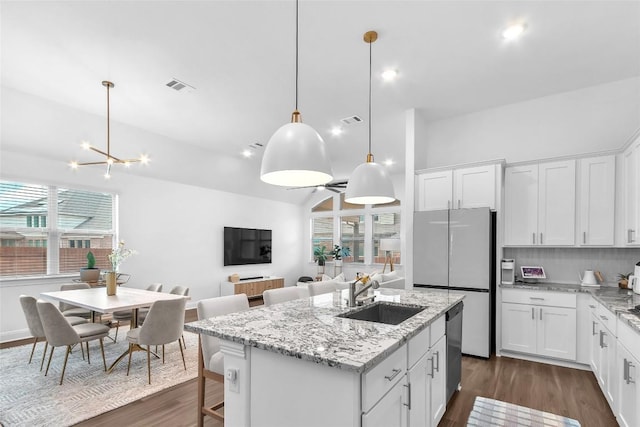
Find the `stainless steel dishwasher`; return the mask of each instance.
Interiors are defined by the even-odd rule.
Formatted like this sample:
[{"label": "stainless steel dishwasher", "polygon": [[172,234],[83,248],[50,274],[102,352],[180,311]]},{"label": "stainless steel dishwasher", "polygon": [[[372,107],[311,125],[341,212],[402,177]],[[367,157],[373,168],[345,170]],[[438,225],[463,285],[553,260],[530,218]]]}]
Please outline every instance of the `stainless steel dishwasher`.
[{"label": "stainless steel dishwasher", "polygon": [[447,385],[446,390],[448,403],[454,393],[460,385],[461,379],[461,368],[462,328],[463,303],[459,302],[446,313],[446,328],[447,350]]}]

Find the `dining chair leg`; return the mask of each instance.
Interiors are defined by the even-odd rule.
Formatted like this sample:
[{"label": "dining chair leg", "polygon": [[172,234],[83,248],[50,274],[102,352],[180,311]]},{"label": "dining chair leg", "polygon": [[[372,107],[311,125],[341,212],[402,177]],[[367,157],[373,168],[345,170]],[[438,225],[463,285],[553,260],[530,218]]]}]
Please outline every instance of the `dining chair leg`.
[{"label": "dining chair leg", "polygon": [[197,411],[198,409],[197,427],[204,427],[204,414],[203,410],[204,406],[205,386],[205,380],[203,372],[204,368],[204,364],[202,352],[202,347],[201,338],[199,334],[198,339],[198,377],[197,384],[198,404]]},{"label": "dining chair leg", "polygon": [[147,348],[147,355],[148,379],[148,383],[150,386],[151,382],[151,377],[150,358],[150,345],[148,345]]},{"label": "dining chair leg", "polygon": [[127,370],[127,377],[129,374],[131,362],[132,352],[132,345],[133,344],[129,343],[128,365]]},{"label": "dining chair leg", "polygon": [[[84,348],[81,342],[80,344],[82,355],[83,360],[84,362],[85,358]],[[75,347],[75,344],[74,345]]]},{"label": "dining chair leg", "polygon": [[68,359],[68,355],[70,354],[71,350],[71,346],[69,345],[66,350],[64,362],[59,384],[62,385]]},{"label": "dining chair leg", "polygon": [[183,347],[184,345],[184,349],[186,349],[186,342],[184,336],[184,335],[181,336],[182,342]]},{"label": "dining chair leg", "polygon": [[45,372],[45,376],[47,376],[50,365],[50,364],[52,357],[53,352],[55,348],[56,347],[52,346],[49,356],[49,357],[46,370]]},{"label": "dining chair leg", "polygon": [[100,344],[103,361],[104,369],[105,373],[107,371],[106,362],[106,360],[104,350],[103,340],[101,337],[100,342]]},{"label": "dining chair leg", "polygon": [[116,324],[116,330],[115,334],[114,343],[117,342],[118,333],[119,329],[120,321],[118,320]]},{"label": "dining chair leg", "polygon": [[163,343],[162,348],[162,362],[164,365],[165,361],[165,346]]},{"label": "dining chair leg", "polygon": [[183,349],[179,338],[178,343],[180,349],[183,362],[183,364],[186,371],[186,363],[185,361]]},{"label": "dining chair leg", "polygon": [[46,359],[46,354],[48,346],[48,341],[45,341],[45,343],[43,355],[41,363],[40,371],[42,371],[45,359]]},{"label": "dining chair leg", "polygon": [[[90,363],[90,358],[89,347],[89,343],[87,340],[86,344],[87,350],[87,359],[89,365]],[[80,345],[82,346],[82,342]]]},{"label": "dining chair leg", "polygon": [[34,338],[32,349],[30,356],[29,361],[28,363],[31,364],[33,355],[35,350],[38,339],[39,338],[35,337]]}]

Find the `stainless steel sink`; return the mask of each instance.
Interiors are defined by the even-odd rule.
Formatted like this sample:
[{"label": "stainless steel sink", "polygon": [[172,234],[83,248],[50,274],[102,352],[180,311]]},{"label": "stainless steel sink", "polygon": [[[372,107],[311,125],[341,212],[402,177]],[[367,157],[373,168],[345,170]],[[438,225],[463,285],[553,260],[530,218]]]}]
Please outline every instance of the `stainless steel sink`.
[{"label": "stainless steel sink", "polygon": [[395,325],[399,324],[427,308],[426,306],[422,306],[404,305],[385,302],[377,302],[360,309],[341,314],[336,317],[339,317],[374,322]]}]

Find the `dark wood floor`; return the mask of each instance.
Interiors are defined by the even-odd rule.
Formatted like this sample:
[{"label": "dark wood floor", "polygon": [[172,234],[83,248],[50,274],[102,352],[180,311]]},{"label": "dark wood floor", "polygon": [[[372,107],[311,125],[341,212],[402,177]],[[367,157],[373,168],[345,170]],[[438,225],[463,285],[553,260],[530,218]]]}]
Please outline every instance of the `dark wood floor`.
[{"label": "dark wood floor", "polygon": [[[488,360],[463,356],[462,390],[455,393],[440,424],[441,427],[465,426],[476,396],[483,396],[565,416],[578,420],[583,427],[613,427],[618,425],[592,373],[588,371],[566,368],[504,357],[493,357]],[[93,427],[120,425],[139,427],[152,425],[179,427],[196,425],[197,417],[197,384],[195,379],[78,424],[78,426]],[[207,402],[214,402],[221,398],[224,386],[209,380],[207,386]],[[221,422],[205,417],[205,425],[211,427],[224,427]],[[188,322],[196,320],[195,310],[188,310],[184,319]]]}]

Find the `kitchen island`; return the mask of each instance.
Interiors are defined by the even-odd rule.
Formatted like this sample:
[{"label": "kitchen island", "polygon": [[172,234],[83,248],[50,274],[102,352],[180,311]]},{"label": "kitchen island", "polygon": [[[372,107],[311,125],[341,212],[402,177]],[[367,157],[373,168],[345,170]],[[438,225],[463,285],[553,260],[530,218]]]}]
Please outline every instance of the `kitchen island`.
[{"label": "kitchen island", "polygon": [[[185,324],[185,330],[220,338],[225,361],[225,426],[352,426],[401,425],[416,417],[441,417],[445,406],[446,365],[445,313],[462,299],[464,295],[439,291],[380,289],[375,292],[375,304],[384,303],[426,307],[415,315],[396,325],[337,317],[363,308],[350,308],[345,305],[346,293],[331,293]],[[430,398],[443,396],[431,406],[421,400]]]}]

